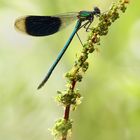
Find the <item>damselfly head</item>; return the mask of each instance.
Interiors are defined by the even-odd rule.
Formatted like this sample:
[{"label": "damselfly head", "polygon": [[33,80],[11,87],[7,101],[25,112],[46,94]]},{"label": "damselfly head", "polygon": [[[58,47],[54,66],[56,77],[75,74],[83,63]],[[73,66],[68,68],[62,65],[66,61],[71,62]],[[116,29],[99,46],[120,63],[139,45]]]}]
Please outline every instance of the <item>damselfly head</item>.
[{"label": "damselfly head", "polygon": [[95,14],[93,15],[99,16],[101,13],[100,9],[98,7],[94,7],[93,13]]}]

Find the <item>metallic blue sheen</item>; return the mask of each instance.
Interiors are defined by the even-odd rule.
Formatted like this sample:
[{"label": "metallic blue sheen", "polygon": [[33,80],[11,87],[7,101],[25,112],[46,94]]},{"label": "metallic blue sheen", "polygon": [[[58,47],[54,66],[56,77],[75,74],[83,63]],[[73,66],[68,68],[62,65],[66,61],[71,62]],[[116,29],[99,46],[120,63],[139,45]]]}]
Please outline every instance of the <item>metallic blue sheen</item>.
[{"label": "metallic blue sheen", "polygon": [[46,76],[39,86],[38,85],[38,89],[39,89],[46,83],[53,71],[60,60],[67,49],[73,38],[79,29],[81,25],[81,21],[79,20],[78,20],[75,27],[68,40],[63,48],[58,55],[55,61],[51,67],[50,68]]}]

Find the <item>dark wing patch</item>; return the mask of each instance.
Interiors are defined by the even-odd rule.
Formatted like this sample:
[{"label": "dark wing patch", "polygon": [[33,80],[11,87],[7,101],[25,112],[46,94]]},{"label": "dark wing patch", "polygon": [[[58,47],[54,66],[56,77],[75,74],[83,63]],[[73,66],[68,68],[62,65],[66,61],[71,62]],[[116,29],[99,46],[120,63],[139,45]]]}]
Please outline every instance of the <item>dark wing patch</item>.
[{"label": "dark wing patch", "polygon": [[78,13],[76,12],[72,12],[74,13],[69,13],[61,14],[53,16],[31,16],[33,15],[29,16],[21,17],[20,18],[16,20],[15,25],[16,29],[17,29],[22,32],[33,36],[47,36],[55,33],[59,30],[63,29],[64,28],[76,20],[77,20],[77,17]]},{"label": "dark wing patch", "polygon": [[36,36],[46,36],[56,33],[59,29],[61,25],[61,21],[60,19],[56,17],[46,16],[28,16],[27,18],[26,16],[25,22],[26,32],[31,35]]}]

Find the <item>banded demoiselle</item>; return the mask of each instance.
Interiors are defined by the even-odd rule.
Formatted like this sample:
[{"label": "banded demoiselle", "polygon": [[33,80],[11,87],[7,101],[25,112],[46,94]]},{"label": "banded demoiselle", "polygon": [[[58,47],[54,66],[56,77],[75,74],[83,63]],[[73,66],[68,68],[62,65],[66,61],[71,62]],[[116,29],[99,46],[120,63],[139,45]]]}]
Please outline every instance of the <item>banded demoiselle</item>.
[{"label": "banded demoiselle", "polygon": [[29,35],[36,36],[48,36],[53,34],[57,32],[68,25],[72,22],[76,20],[77,20],[77,22],[69,38],[64,46],[58,55],[56,59],[50,68],[46,76],[39,86],[38,85],[38,89],[39,89],[46,83],[53,71],[56,66],[60,60],[70,44],[76,33],[78,37],[79,37],[77,33],[79,29],[81,29],[83,26],[87,32],[89,28],[94,19],[94,16],[99,16],[100,14],[100,10],[98,7],[94,7],[93,11],[84,11],[69,13],[52,16],[34,16],[30,15],[28,16],[22,17],[16,20],[15,25],[16,28],[21,31]]}]

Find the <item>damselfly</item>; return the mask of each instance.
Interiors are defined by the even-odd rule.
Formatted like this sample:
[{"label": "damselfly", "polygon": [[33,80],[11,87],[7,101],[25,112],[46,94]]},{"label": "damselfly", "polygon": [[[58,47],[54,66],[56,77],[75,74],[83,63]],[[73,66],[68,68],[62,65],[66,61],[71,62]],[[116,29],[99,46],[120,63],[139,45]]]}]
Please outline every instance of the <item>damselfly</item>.
[{"label": "damselfly", "polygon": [[52,16],[35,16],[31,15],[19,18],[20,19],[17,19],[15,23],[15,27],[19,30],[29,35],[36,36],[48,36],[53,34],[57,32],[68,25],[72,22],[76,20],[77,20],[77,22],[69,38],[63,48],[58,55],[56,59],[50,68],[46,76],[39,86],[38,85],[38,89],[39,89],[46,83],[53,71],[56,66],[60,60],[70,44],[76,33],[79,39],[80,39],[77,33],[79,29],[81,29],[83,26],[87,32],[89,28],[94,19],[94,16],[99,16],[100,14],[100,10],[98,7],[94,7],[93,11],[84,11],[69,13]]}]

